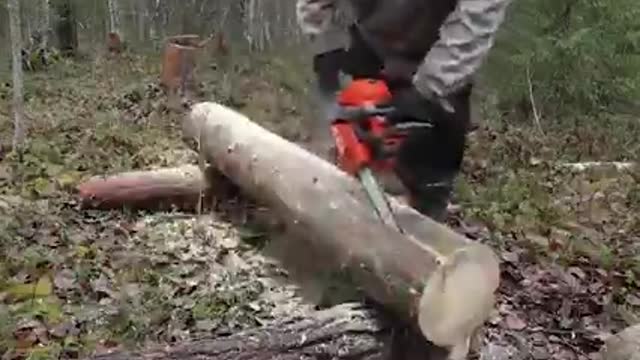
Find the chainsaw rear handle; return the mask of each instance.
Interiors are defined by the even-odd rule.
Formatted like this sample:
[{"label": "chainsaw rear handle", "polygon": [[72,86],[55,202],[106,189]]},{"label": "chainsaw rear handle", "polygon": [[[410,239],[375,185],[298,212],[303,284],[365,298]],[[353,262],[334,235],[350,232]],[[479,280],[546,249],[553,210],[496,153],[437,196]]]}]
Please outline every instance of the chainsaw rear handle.
[{"label": "chainsaw rear handle", "polygon": [[[395,107],[387,106],[378,107],[366,106],[362,107],[352,106],[343,106],[339,108],[335,121],[348,121],[359,122],[367,120],[372,117],[379,116],[379,121],[386,123],[386,117],[396,111]],[[392,125],[391,128],[400,129],[423,128],[432,128],[434,124],[427,122],[420,122],[416,121],[412,122],[406,121],[408,122],[402,122]]]},{"label": "chainsaw rear handle", "polygon": [[370,117],[375,116],[382,116],[390,114],[394,112],[395,108],[388,106],[340,106],[337,115],[337,119],[349,121],[350,120],[356,121],[365,120]]}]

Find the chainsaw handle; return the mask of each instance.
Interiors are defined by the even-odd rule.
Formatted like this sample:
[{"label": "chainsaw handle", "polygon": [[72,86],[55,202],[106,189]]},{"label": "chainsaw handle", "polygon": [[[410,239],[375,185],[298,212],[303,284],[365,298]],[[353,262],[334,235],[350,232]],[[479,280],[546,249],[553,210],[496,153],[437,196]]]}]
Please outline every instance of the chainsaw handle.
[{"label": "chainsaw handle", "polygon": [[351,121],[358,121],[367,119],[368,117],[377,116],[382,116],[387,115],[395,111],[395,108],[389,106],[379,107],[367,106],[363,107],[355,106],[341,106],[338,111],[337,118],[342,120]]}]

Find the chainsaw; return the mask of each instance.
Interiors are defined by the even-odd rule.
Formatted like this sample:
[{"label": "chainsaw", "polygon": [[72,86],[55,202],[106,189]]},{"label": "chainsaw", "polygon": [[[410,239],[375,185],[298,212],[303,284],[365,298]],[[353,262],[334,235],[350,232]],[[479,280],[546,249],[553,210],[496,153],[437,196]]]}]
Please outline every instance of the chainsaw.
[{"label": "chainsaw", "polygon": [[339,111],[331,123],[331,132],[334,138],[337,152],[336,157],[337,164],[342,170],[355,177],[360,181],[375,210],[376,215],[386,224],[403,233],[390,206],[387,197],[373,174],[374,171],[388,172],[393,170],[395,161],[393,154],[406,136],[388,123],[384,117],[395,110],[387,105],[391,102],[392,95],[387,85],[383,80],[371,79],[357,79],[352,81],[343,89],[339,92],[337,101],[339,106]]}]

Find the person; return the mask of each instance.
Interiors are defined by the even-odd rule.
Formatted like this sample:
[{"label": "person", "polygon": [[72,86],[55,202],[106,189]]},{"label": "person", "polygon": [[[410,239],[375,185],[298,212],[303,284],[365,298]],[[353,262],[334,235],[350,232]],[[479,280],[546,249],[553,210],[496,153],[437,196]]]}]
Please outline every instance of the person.
[{"label": "person", "polygon": [[313,66],[318,87],[325,103],[335,107],[335,97],[340,88],[340,72],[355,78],[382,78],[387,81],[393,96],[392,106],[397,110],[389,117],[389,121],[396,124],[407,121],[424,121],[432,124],[431,128],[419,127],[408,132],[405,140],[395,155],[396,163],[394,171],[406,190],[410,205],[421,213],[439,221],[444,221],[454,181],[460,171],[470,119],[470,98],[472,91],[472,78],[493,46],[496,33],[503,21],[510,0],[297,0],[296,13],[302,32],[309,38],[313,55]]}]

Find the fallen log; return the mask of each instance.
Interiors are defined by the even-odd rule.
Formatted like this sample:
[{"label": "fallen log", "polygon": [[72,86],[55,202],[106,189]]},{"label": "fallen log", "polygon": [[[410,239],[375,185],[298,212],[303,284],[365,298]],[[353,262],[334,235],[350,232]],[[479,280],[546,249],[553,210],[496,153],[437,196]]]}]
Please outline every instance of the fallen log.
[{"label": "fallen log", "polygon": [[605,345],[601,351],[602,359],[605,360],[640,360],[640,324],[636,324],[625,329],[611,336],[605,340]]},{"label": "fallen log", "polygon": [[[345,270],[371,299],[415,326],[425,338],[434,344],[451,350],[450,358],[463,359],[468,352],[470,338],[488,317],[494,303],[494,291],[498,288],[499,274],[498,258],[487,246],[472,242],[443,225],[423,216],[397,201],[391,200],[405,234],[384,225],[374,215],[362,190],[356,180],[331,164],[261,127],[241,114],[216,103],[200,103],[195,105],[182,124],[185,141],[198,148],[202,157],[246,193],[268,206],[300,244],[305,246],[305,254],[314,253],[315,260],[332,269]],[[293,246],[291,251],[297,252],[301,248]]]},{"label": "fallen log", "polygon": [[[385,353],[390,334],[389,328],[382,325],[370,311],[359,305],[351,303],[299,317],[280,320],[260,328],[243,331],[227,336],[195,340],[172,345],[150,347],[139,351],[115,351],[91,356],[92,360],[162,360],[177,359],[188,360],[205,359],[228,360],[244,359],[257,360],[290,360],[307,359],[311,360],[334,359],[353,359],[370,360],[387,358]],[[436,360],[443,358],[430,358]]]},{"label": "fallen log", "polygon": [[211,204],[211,190],[201,171],[197,166],[188,165],[186,166],[145,171],[134,171],[108,176],[96,176],[81,184],[77,188],[81,207],[85,209],[93,209],[106,210],[126,208],[137,210],[167,210],[171,209],[186,210],[196,210],[198,203]]}]

